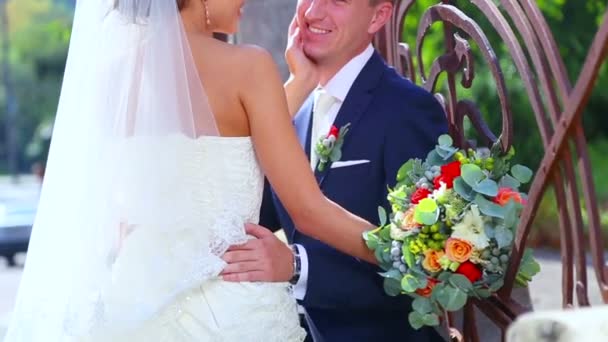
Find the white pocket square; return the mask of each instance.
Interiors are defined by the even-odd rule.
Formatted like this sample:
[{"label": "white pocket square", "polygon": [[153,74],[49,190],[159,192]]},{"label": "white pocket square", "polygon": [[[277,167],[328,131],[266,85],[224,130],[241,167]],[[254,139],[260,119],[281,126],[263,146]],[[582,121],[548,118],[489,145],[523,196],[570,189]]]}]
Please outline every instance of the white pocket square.
[{"label": "white pocket square", "polygon": [[362,164],[370,163],[370,160],[353,160],[351,161],[337,161],[332,163],[330,168],[334,169],[336,168],[340,168],[357,165]]}]

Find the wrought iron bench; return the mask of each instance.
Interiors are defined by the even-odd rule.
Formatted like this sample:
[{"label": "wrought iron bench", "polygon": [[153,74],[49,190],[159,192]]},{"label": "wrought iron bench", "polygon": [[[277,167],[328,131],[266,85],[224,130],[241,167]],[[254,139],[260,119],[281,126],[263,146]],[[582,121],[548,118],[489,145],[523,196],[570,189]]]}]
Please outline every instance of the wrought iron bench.
[{"label": "wrought iron bench", "polygon": [[[504,43],[525,88],[542,142],[544,153],[529,191],[529,200],[520,221],[504,286],[497,295],[487,300],[470,302],[465,308],[462,330],[465,341],[479,341],[475,307],[499,327],[504,338],[507,327],[520,315],[529,309],[513,299],[513,284],[540,200],[548,189],[552,187],[558,207],[560,239],[562,259],[562,303],[564,308],[590,305],[588,297],[588,276],[586,272],[586,246],[590,250],[595,273],[604,303],[608,303],[608,267],[605,262],[603,250],[607,247],[602,239],[598,206],[592,176],[586,140],[581,119],[600,69],[608,53],[608,12],[588,52],[585,63],[574,85],[568,76],[553,35],[535,0],[466,0],[485,16]],[[396,0],[394,16],[389,24],[375,39],[376,47],[396,70],[412,80],[421,79],[421,86],[431,92],[437,92],[442,83],[448,91],[445,95],[435,93],[444,107],[450,123],[450,132],[458,145],[463,147],[470,143],[465,136],[464,122],[467,117],[482,143],[488,145],[501,137],[503,150],[507,151],[513,143],[513,117],[504,75],[496,54],[485,33],[471,17],[457,7],[465,1],[443,0],[425,10],[423,17],[410,19],[419,22],[415,48],[403,42],[405,21],[416,0]],[[459,89],[470,88],[474,81],[476,68],[472,44],[477,46],[494,79],[502,116],[502,130],[496,135],[486,124],[473,98],[462,98]],[[442,22],[445,50],[439,53],[431,65],[425,65],[421,57],[425,40],[436,22]],[[588,219],[588,242],[584,235],[583,213],[585,209]],[[445,315],[448,329],[454,325],[453,315]],[[440,74],[445,74],[444,82],[438,82]],[[462,79],[456,82],[461,73]]]}]

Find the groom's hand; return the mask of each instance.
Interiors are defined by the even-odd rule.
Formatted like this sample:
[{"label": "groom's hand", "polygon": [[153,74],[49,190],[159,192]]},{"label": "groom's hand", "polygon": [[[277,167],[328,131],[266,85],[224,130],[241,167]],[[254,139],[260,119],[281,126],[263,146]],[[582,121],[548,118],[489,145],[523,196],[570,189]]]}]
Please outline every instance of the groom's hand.
[{"label": "groom's hand", "polygon": [[246,224],[245,229],[247,234],[258,238],[251,240],[244,244],[236,246],[231,246],[223,256],[223,260],[228,264],[224,269],[221,275],[225,281],[238,282],[287,282],[293,277],[293,254],[291,248],[279,239],[269,230],[261,226],[250,224]]}]

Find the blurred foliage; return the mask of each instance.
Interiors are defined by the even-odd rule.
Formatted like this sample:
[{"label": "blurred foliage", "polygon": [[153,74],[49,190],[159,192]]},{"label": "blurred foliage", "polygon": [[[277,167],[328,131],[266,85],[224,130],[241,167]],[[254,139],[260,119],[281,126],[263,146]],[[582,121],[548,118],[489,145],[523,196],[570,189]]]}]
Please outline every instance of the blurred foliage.
[{"label": "blurred foliage", "polygon": [[[451,2],[475,21],[486,35],[498,59],[506,82],[514,126],[514,144],[517,151],[518,162],[537,168],[544,154],[537,123],[522,78],[514,64],[507,46],[484,14],[470,0],[455,0]],[[603,19],[606,8],[606,0],[536,0],[555,39],[573,88],[581,71],[591,43]],[[608,94],[604,91],[608,86],[608,65],[604,63],[594,90],[583,116],[584,129],[589,143],[589,153],[593,170],[593,178],[598,199],[601,204],[601,221],[605,237],[608,237],[608,179],[604,176],[608,169],[608,161],[605,157],[608,153],[608,117],[603,113],[608,106]],[[460,75],[456,78],[459,98],[473,100],[478,106],[489,126],[495,134],[500,133],[502,119],[496,84],[480,51],[473,41],[469,39],[475,58],[475,79],[471,89],[465,89],[459,85]],[[532,243],[543,241],[554,247],[559,247],[559,232],[557,218],[557,208],[553,191],[549,189],[541,202],[530,238]],[[430,32],[424,42],[422,61],[427,71],[435,58],[443,53],[445,42],[442,23],[436,23],[431,27]],[[417,0],[410,10],[405,22],[404,41],[409,44],[415,57],[416,37],[419,20],[428,7],[439,2],[435,0]],[[500,1],[494,0],[511,27],[515,29],[513,22],[504,8],[500,5]],[[447,94],[445,76],[439,80],[438,91]],[[468,127],[468,136],[474,138],[474,131]],[[417,84],[421,81],[416,64]],[[528,62],[532,65],[531,58],[527,56]],[[521,36],[516,32],[517,37],[522,42]],[[468,37],[465,33],[459,32],[464,37]],[[582,219],[587,220],[585,212]]]},{"label": "blurred foliage", "polygon": [[[69,41],[73,12],[73,1],[45,0],[8,0],[7,7],[9,22],[9,34],[10,50],[8,58],[11,80],[17,100],[18,110],[17,125],[20,169],[27,172],[32,163],[44,161],[46,157],[45,148],[37,148],[33,145],[46,146],[44,134],[39,133],[51,124],[54,118],[58,101]],[[0,116],[2,124],[0,128],[0,172],[6,167],[5,130],[6,104],[4,82],[0,82]],[[4,56],[0,56],[0,61]]]},{"label": "blurred foliage", "polygon": [[[514,64],[507,46],[484,14],[468,0],[455,0],[451,2],[476,22],[487,36],[490,43],[499,60],[507,86],[510,106],[513,114],[515,146],[521,163],[529,165],[535,169],[543,155],[543,150],[537,124],[522,78]],[[573,87],[582,68],[586,55],[606,9],[606,2],[602,0],[536,0],[555,38]],[[500,133],[502,119],[496,84],[489,70],[487,62],[483,59],[479,48],[473,41],[469,40],[475,56],[475,79],[471,89],[458,87],[459,99],[472,99],[478,106],[489,126],[496,134]],[[591,98],[584,116],[585,131],[590,142],[605,137],[608,130],[608,118],[603,112],[608,106],[608,94],[599,90],[608,87],[608,66],[604,65],[594,93]],[[439,2],[436,0],[417,0],[406,17],[404,39],[410,46],[414,55],[419,21],[425,10]],[[436,23],[431,27],[430,32],[424,42],[422,57],[423,63],[427,71],[435,58],[444,51],[443,23]],[[500,1],[494,1],[513,28],[513,23],[505,9],[500,5]],[[447,95],[445,77],[440,79],[438,90]],[[420,78],[415,57],[415,67],[419,84]],[[461,77],[456,77],[458,86]],[[469,136],[474,137],[473,131]],[[461,36],[466,37],[461,31]]]}]

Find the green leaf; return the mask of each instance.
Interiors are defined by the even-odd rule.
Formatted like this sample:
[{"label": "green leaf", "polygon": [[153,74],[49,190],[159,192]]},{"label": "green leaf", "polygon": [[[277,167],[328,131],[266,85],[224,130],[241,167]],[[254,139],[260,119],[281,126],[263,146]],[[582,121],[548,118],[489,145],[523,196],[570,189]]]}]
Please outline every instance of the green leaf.
[{"label": "green leaf", "polygon": [[473,189],[464,181],[462,177],[457,177],[454,182],[454,189],[458,195],[459,195],[463,198],[468,201],[472,201],[475,193]]},{"label": "green leaf", "polygon": [[401,288],[405,291],[409,293],[412,293],[421,288],[425,288],[426,286],[426,280],[425,278],[425,282],[421,282],[419,279],[414,276],[410,274],[407,274],[402,278],[401,283]]},{"label": "green leaf", "polygon": [[498,193],[498,186],[496,182],[490,179],[485,179],[473,186],[473,190],[478,193],[480,193],[487,196],[493,197],[497,195]]},{"label": "green leaf", "polygon": [[503,187],[510,188],[514,190],[517,190],[521,184],[520,182],[511,176],[507,174],[501,178],[501,179],[499,183],[499,187]]},{"label": "green leaf", "polygon": [[501,278],[500,278],[495,281],[491,283],[488,289],[491,293],[497,292],[504,284],[504,280]]},{"label": "green leaf", "polygon": [[413,268],[415,261],[415,257],[413,253],[409,250],[409,240],[406,240],[404,244],[403,243],[402,251],[405,261],[405,262],[409,269]]},{"label": "green leaf", "polygon": [[512,198],[505,206],[504,223],[505,227],[510,229],[515,228],[519,219],[519,214],[518,212],[521,207],[521,205],[513,200]]},{"label": "green leaf", "polygon": [[384,291],[390,296],[397,296],[402,293],[401,292],[401,288],[400,281],[392,278],[385,278],[383,284]]},{"label": "green leaf", "polygon": [[442,305],[442,307],[448,311],[455,311],[459,310],[466,304],[468,297],[466,293],[460,289],[450,286],[446,286],[437,297],[438,302]]},{"label": "green leaf", "polygon": [[473,187],[487,177],[485,175],[479,166],[472,164],[465,164],[461,166],[461,176],[466,183],[471,187]]},{"label": "green leaf", "polygon": [[485,299],[490,297],[491,296],[491,292],[488,289],[484,288],[479,288],[475,290],[475,293],[481,298]]},{"label": "green leaf", "polygon": [[428,313],[423,316],[423,323],[427,326],[435,326],[439,325],[439,319],[437,315],[433,313]]},{"label": "green leaf", "polygon": [[531,169],[522,165],[516,164],[518,165],[514,165],[511,169],[511,173],[515,179],[524,184],[528,183],[531,179],[533,175],[533,173]]},{"label": "green leaf", "polygon": [[426,163],[432,166],[440,166],[444,164],[445,160],[439,155],[435,149],[432,149],[427,156],[426,161]]},{"label": "green leaf", "polygon": [[331,152],[331,154],[329,157],[330,161],[334,162],[338,161],[342,158],[342,154],[340,146],[336,146]]},{"label": "green leaf", "polygon": [[374,250],[378,248],[379,241],[378,237],[370,232],[365,232],[363,236],[364,239],[368,248],[372,250]]},{"label": "green leaf", "polygon": [[421,314],[415,311],[411,312],[408,317],[409,322],[412,327],[413,328],[417,330],[423,327],[425,323],[424,322],[424,316]]},{"label": "green leaf", "polygon": [[419,296],[412,302],[412,307],[415,311],[420,313],[423,314],[430,313],[432,310],[432,305],[430,299],[425,297]]},{"label": "green leaf", "polygon": [[501,225],[495,228],[494,237],[495,238],[498,245],[498,248],[502,248],[510,246],[513,240],[514,236],[513,232],[509,229]]},{"label": "green leaf", "polygon": [[442,134],[444,135],[439,136],[438,141],[439,145],[442,146],[451,147],[453,144],[453,140],[450,135],[446,134]]},{"label": "green leaf", "polygon": [[434,224],[437,220],[439,215],[439,209],[435,200],[428,198],[424,198],[426,199],[421,200],[416,207],[415,211],[414,218],[417,222],[426,225],[430,225]]},{"label": "green leaf", "polygon": [[504,208],[494,203],[487,200],[484,196],[478,194],[473,201],[478,207],[481,213],[487,216],[495,217],[499,218],[504,219],[505,212]]},{"label": "green leaf", "polygon": [[387,213],[385,209],[381,206],[379,206],[378,209],[378,213],[380,222],[380,226],[385,226],[387,222]]},{"label": "green leaf", "polygon": [[384,278],[391,278],[396,280],[401,281],[402,275],[397,269],[392,269],[386,272],[379,273],[379,275],[383,277]]},{"label": "green leaf", "polygon": [[449,272],[443,272],[436,278],[441,282],[447,282],[453,273]]},{"label": "green leaf", "polygon": [[527,248],[524,253],[520,266],[519,273],[523,274],[526,277],[530,279],[535,275],[540,272],[541,268],[539,263],[534,259],[533,254],[533,249]]},{"label": "green leaf", "polygon": [[402,165],[398,171],[396,180],[398,181],[396,182],[401,182],[405,180],[407,178],[408,174],[413,168],[414,163],[414,159],[410,159],[409,161]]},{"label": "green leaf", "polygon": [[465,275],[459,274],[452,274],[449,279],[450,284],[457,288],[458,288],[464,291],[468,291],[473,289],[473,286],[469,279],[464,276]]},{"label": "green leaf", "polygon": [[390,230],[391,229],[390,225],[387,225],[382,228],[379,233],[379,237],[384,241],[391,241]]}]

